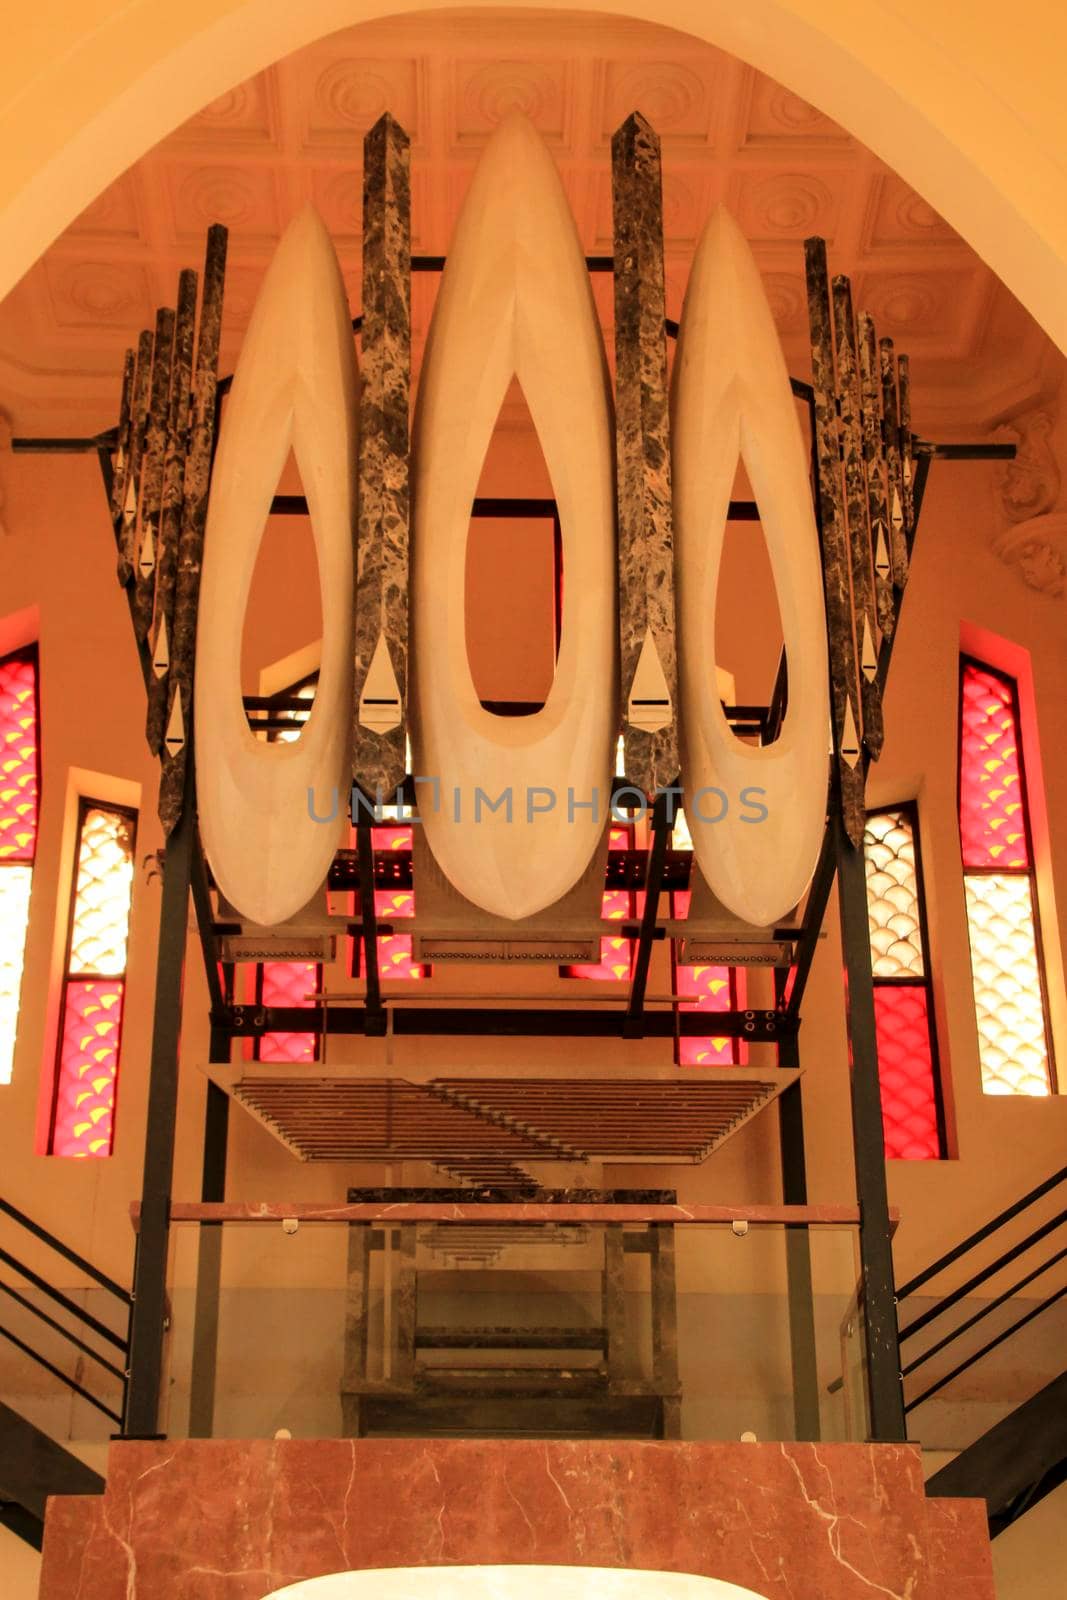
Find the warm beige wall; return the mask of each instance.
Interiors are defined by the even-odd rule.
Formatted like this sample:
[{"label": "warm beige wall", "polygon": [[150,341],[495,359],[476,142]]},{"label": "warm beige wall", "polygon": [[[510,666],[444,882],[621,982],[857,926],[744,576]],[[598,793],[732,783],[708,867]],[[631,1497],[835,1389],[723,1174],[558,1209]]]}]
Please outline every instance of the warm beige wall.
[{"label": "warm beige wall", "polygon": [[[598,5],[586,9],[649,19],[712,41],[783,82],[842,123],[899,172],[973,245],[1061,346],[1067,350],[1067,213],[1063,157],[1067,144],[1067,107],[1062,92],[1062,64],[1067,46],[1067,11],[1053,0],[1021,0],[1008,11],[992,0],[749,0],[741,7],[731,0],[617,0]],[[0,294],[5,293],[67,223],[132,161],[206,102],[288,52],[341,26],[400,11],[443,7],[391,4],[385,0],[193,0],[164,5],[158,0],[41,0],[38,5],[6,9],[0,71]]]},{"label": "warm beige wall", "polygon": [[[1048,1101],[990,1099],[980,1093],[954,801],[956,654],[961,620],[988,629],[1030,650],[1053,847],[1042,897],[1047,941],[1053,959],[1067,931],[1067,752],[1061,738],[1067,665],[1062,602],[1035,595],[1002,567],[987,547],[996,525],[991,466],[945,464],[933,469],[890,685],[886,752],[871,781],[875,802],[920,796],[943,1061],[950,1075],[956,1159],[944,1164],[892,1163],[890,1195],[904,1213],[897,1258],[906,1275],[1060,1162],[1067,1137],[1067,1096]],[[132,1242],[122,1219],[139,1186],[159,888],[138,874],[116,1153],[112,1161],[50,1162],[32,1152],[42,1063],[47,1054],[57,907],[65,909],[67,889],[61,862],[71,766],[142,786],[141,857],[160,841],[154,818],[155,773],[143,743],[143,707],[125,607],[114,580],[110,532],[93,458],[16,458],[4,462],[11,536],[4,546],[3,613],[40,605],[45,776],[41,846],[14,1084],[0,1091],[0,1161],[7,1193],[117,1276],[128,1278]],[[838,1203],[852,1199],[847,1067],[836,921],[831,913],[805,1005],[802,1042],[812,1199]],[[526,1062],[557,1066],[561,1074],[588,1060],[619,1061],[619,1045],[469,1041],[460,1045],[408,1040],[387,1049],[371,1041],[330,1045],[334,1061],[349,1053],[383,1072],[466,1062],[519,1072]],[[230,1193],[236,1198],[337,1199],[360,1172],[298,1164],[260,1127],[234,1109]],[[676,1183],[684,1198],[739,1202],[776,1197],[775,1118],[765,1116],[702,1169],[618,1173],[615,1180]],[[175,1197],[198,1194],[206,1007],[196,943],[190,953]],[[294,616],[290,574],[284,562],[250,639],[249,667],[266,665],[274,638],[288,651],[301,642],[285,623]],[[436,980],[454,989],[495,987],[536,993],[545,981],[537,971],[450,971]],[[726,648],[736,651],[760,631],[749,572],[738,563]],[[625,1048],[628,1064],[669,1060],[668,1046],[648,1041]],[[665,991],[670,978],[660,949],[651,988]],[[1067,1072],[1067,1039],[1059,1029],[1060,1081]],[[487,493],[528,486],[486,479]],[[1059,888],[1060,926],[1054,927],[1053,877]]]}]

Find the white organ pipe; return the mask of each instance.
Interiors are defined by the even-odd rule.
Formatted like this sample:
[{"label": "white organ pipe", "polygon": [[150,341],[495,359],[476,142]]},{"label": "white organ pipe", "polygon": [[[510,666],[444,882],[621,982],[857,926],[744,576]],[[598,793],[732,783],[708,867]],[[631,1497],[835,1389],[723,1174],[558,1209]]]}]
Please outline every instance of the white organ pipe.
[{"label": "white organ pipe", "polygon": [[[671,423],[681,740],[684,802],[697,862],[712,891],[732,912],[754,925],[767,926],[794,907],[810,881],[818,857],[826,812],[829,735],[827,642],[818,537],[811,497],[808,458],[779,340],[752,252],[734,219],[720,206],[707,224],[694,259],[681,320],[672,380]],[[773,571],[788,665],[788,707],[780,736],[764,749],[746,745],[733,734],[722,712],[716,681],[715,617],[727,513],[739,455],[743,458],[756,498]]]},{"label": "white organ pipe", "polygon": [[[242,916],[260,925],[276,925],[303,908],[323,882],[339,842],[339,824],[314,820],[316,816],[344,815],[350,782],[348,766],[352,698],[353,532],[355,528],[358,372],[346,293],[333,245],[319,216],[310,206],[290,225],[277,249],[257,298],[223,415],[211,489],[200,595],[195,686],[195,751],[200,822],[205,850],[221,891]],[[240,668],[243,624],[258,550],[277,484],[291,448],[301,472],[318,558],[323,637],[320,675],[311,714],[295,742],[266,743],[250,731],[242,701]]]}]

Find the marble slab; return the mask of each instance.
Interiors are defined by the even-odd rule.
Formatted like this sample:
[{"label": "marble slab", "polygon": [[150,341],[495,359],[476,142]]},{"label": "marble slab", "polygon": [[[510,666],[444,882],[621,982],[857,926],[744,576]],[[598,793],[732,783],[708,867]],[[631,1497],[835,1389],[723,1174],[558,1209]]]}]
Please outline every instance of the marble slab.
[{"label": "marble slab", "polygon": [[364,138],[362,384],[360,397],[358,529],[354,645],[355,680],[352,757],[354,778],[370,797],[389,801],[405,777],[408,658],[408,571],[410,515],[409,446],[409,398],[411,378],[410,195],[410,139],[387,112],[371,128]]},{"label": "marble slab", "polygon": [[676,644],[660,146],[658,137],[641,113],[633,112],[612,138],[616,387],[616,431],[620,674],[626,780],[648,794],[675,783],[679,770]]},{"label": "marble slab", "polygon": [[995,1600],[980,1503],[926,1501],[918,1449],[908,1445],[385,1439],[341,1440],[119,1442],[111,1448],[107,1492],[102,1498],[52,1500],[46,1525],[40,1600],[259,1600],[280,1588],[333,1573],[376,1567],[541,1563],[689,1572],[752,1590],[768,1600]]}]

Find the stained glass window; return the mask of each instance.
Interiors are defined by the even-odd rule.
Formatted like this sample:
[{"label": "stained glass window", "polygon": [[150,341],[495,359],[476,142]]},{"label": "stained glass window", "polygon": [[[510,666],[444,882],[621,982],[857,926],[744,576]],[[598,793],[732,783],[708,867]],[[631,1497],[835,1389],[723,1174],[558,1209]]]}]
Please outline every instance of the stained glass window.
[{"label": "stained glass window", "polygon": [[[370,833],[376,863],[389,856],[408,856],[408,867],[402,872],[398,860],[396,873],[386,873],[397,880],[387,887],[375,889],[374,906],[377,921],[390,924],[415,917],[415,894],[410,866],[413,844],[413,826],[397,823],[373,827]],[[431,975],[431,966],[413,960],[413,943],[411,935],[395,932],[379,934],[377,941],[378,970],[381,981],[420,980]],[[360,976],[361,943],[358,939],[353,942],[353,975]]]},{"label": "stained glass window", "polygon": [[[308,996],[320,989],[322,969],[317,963],[301,961],[264,962],[258,967],[257,1001],[264,1006],[310,1008],[315,1004]],[[262,1035],[255,1041],[254,1058],[264,1062],[312,1062],[318,1058],[318,1035],[313,1032],[275,1032]]]},{"label": "stained glass window", "polygon": [[940,1159],[945,1154],[929,974],[915,807],[905,806],[869,813],[865,828],[864,849],[885,1155],[892,1159]]},{"label": "stained glass window", "polygon": [[1052,1092],[1052,1063],[1048,1031],[1017,688],[1014,680],[982,663],[964,657],[961,666],[959,788],[959,820],[983,1092],[1044,1097]]},{"label": "stained glass window", "polygon": [[16,1036],[38,824],[40,782],[37,650],[31,647],[0,658],[0,1085],[10,1082]]},{"label": "stained glass window", "polygon": [[113,1148],[115,1099],[121,1036],[133,878],[136,816],[129,810],[82,799],[80,807],[67,959],[61,1005],[55,1091],[48,1153],[61,1156],[98,1157],[109,1156]]},{"label": "stained glass window", "polygon": [[[674,940],[671,947],[672,992],[681,997],[676,1008],[679,1014],[695,1011],[712,1013],[742,1008],[743,974],[740,969],[717,964],[684,964],[680,959],[680,941]],[[708,1066],[741,1064],[746,1060],[747,1048],[742,1039],[712,1034],[702,1036],[677,1034],[675,1044],[676,1064]],[[674,852],[691,855],[693,846],[684,809],[679,806],[673,818],[671,847]],[[687,920],[691,901],[690,890],[675,890],[671,896],[671,914],[677,920]]]},{"label": "stained glass window", "polygon": [[[603,936],[600,941],[600,958],[598,962],[567,964],[560,969],[563,977],[605,981],[628,982],[631,976],[637,941],[621,936]],[[638,895],[630,889],[611,887],[604,890],[601,903],[601,917],[604,922],[632,922],[637,914]],[[633,848],[634,830],[632,824],[622,824],[609,829],[609,853],[627,852]]]}]

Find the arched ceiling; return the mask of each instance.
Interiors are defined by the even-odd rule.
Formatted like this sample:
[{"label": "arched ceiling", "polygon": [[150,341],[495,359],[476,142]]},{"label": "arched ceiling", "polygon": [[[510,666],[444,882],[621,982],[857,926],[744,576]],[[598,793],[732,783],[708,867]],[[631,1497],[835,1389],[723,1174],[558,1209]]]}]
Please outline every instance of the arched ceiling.
[{"label": "arched ceiling", "polygon": [[[201,111],[123,174],[68,227],[0,306],[0,400],[19,432],[90,431],[112,421],[122,351],[173,295],[179,267],[199,264],[204,230],[215,219],[231,228],[223,364],[232,366],[260,279],[286,221],[309,199],[320,209],[338,248],[355,311],[360,299],[361,137],[382,110],[390,108],[412,136],[414,248],[443,254],[478,153],[503,111],[518,103],[539,126],[559,165],[587,251],[611,252],[610,133],[632,108],[642,109],[663,136],[669,315],[678,316],[697,232],[714,202],[729,204],[755,249],[790,364],[799,373],[808,367],[801,241],[810,232],[826,236],[833,270],[850,272],[857,300],[913,359],[917,425],[931,431],[984,428],[1058,383],[1062,360],[1036,325],[969,246],[910,187],[853,137],[786,88],[733,57],[668,29],[593,15],[471,12],[369,23],[323,39],[249,79]],[[425,337],[437,280],[420,276],[413,291],[416,354]],[[611,326],[611,279],[594,282],[605,330]]]}]

